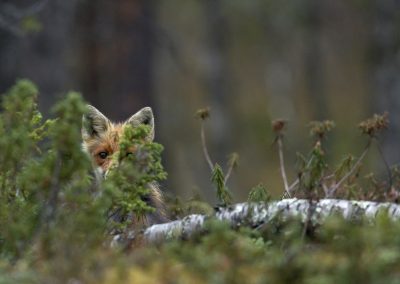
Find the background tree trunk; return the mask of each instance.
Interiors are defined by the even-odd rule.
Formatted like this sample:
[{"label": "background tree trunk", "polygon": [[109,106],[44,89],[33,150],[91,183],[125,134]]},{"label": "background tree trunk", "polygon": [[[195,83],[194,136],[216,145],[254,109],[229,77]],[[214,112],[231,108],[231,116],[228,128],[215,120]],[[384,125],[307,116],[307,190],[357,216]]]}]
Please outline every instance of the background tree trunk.
[{"label": "background tree trunk", "polygon": [[212,153],[214,163],[218,163],[224,168],[230,149],[227,147],[232,137],[232,128],[230,124],[232,120],[230,116],[231,103],[234,99],[234,95],[233,90],[228,87],[231,85],[232,78],[230,73],[229,60],[229,39],[230,35],[229,26],[225,15],[222,1],[218,0],[207,0],[203,2],[204,8],[205,23],[206,35],[206,52],[208,67],[205,74],[205,85],[207,86],[209,102],[212,107],[211,112],[212,122],[210,123],[211,129],[209,136],[211,142],[210,146]]},{"label": "background tree trunk", "polygon": [[[74,19],[74,15],[78,0],[62,1],[47,1],[43,9],[33,16],[38,17],[43,27],[39,33],[28,34],[19,36],[11,33],[4,30],[0,30],[0,79],[0,92],[2,93],[14,83],[17,78],[28,78],[35,82],[41,91],[40,100],[40,107],[44,113],[48,113],[49,109],[54,103],[57,97],[64,93],[69,89],[74,87],[70,69],[73,52],[69,46],[71,39],[71,27]],[[21,13],[28,8],[26,1],[21,1],[17,0],[6,3]],[[13,23],[17,28],[20,23]],[[0,10],[4,12],[4,5]]]},{"label": "background tree trunk", "polygon": [[371,8],[374,12],[372,33],[371,56],[374,66],[372,75],[374,79],[373,84],[375,95],[375,99],[378,107],[374,107],[374,111],[388,111],[390,115],[390,130],[385,134],[383,142],[383,150],[386,158],[389,164],[399,164],[400,158],[400,82],[399,36],[398,24],[400,17],[398,12],[400,8],[400,2],[392,0],[375,1]]},{"label": "background tree trunk", "polygon": [[154,2],[146,0],[121,0],[113,1],[97,0],[83,2],[80,6],[77,14],[76,29],[77,35],[76,46],[78,61],[85,63],[79,65],[78,78],[83,93],[88,100],[94,104],[100,105],[105,113],[113,114],[114,119],[124,120],[142,107],[147,106],[155,106],[153,98],[152,78],[154,38],[155,34],[154,27]]}]

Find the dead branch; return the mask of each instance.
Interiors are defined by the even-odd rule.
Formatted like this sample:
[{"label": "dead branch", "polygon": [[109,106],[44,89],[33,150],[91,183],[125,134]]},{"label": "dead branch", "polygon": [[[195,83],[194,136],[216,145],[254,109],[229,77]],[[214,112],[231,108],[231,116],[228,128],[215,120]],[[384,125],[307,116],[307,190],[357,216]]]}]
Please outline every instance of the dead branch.
[{"label": "dead branch", "polygon": [[282,136],[280,135],[278,135],[277,139],[279,156],[280,164],[280,169],[283,181],[284,182],[285,194],[290,198],[291,196],[289,187],[286,173],[285,168],[284,162],[283,147]]},{"label": "dead branch", "polygon": [[[322,224],[326,218],[333,215],[339,215],[348,220],[364,218],[372,220],[377,216],[379,212],[386,212],[391,219],[396,220],[400,219],[400,205],[393,203],[382,203],[367,201],[360,201],[329,199],[322,199],[318,201],[312,201],[304,199],[286,199],[267,203],[242,203],[233,205],[226,208],[219,208],[214,216],[196,215],[190,215],[182,219],[163,224],[154,225],[137,234],[133,230],[126,235],[115,235],[111,244],[113,246],[134,240],[139,235],[146,242],[154,243],[177,238],[189,238],[193,233],[200,232],[204,229],[205,221],[214,218],[230,223],[234,227],[247,226],[255,228],[263,224],[267,224],[272,220],[278,217],[282,219],[297,218],[304,222],[307,220],[313,224]],[[309,215],[310,209],[314,214]]]},{"label": "dead branch", "polygon": [[205,133],[204,128],[204,124],[202,121],[201,126],[201,139],[203,152],[206,160],[210,168],[211,172],[213,171],[214,167],[214,165],[212,161],[208,152],[207,145],[206,147]]},{"label": "dead branch", "polygon": [[329,192],[329,196],[333,196],[339,187],[351,176],[352,176],[355,171],[364,159],[370,148],[371,144],[371,140],[370,140],[365,148],[363,152],[359,158],[350,170],[346,175],[342,177],[342,179],[333,186]]}]

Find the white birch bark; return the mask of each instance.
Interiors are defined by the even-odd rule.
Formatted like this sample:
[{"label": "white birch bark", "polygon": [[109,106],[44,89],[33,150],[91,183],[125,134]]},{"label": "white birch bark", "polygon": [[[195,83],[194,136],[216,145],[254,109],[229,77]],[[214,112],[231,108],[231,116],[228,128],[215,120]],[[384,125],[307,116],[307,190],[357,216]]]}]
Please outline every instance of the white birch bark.
[{"label": "white birch bark", "polygon": [[[278,217],[284,220],[289,218],[298,217],[302,222],[308,219],[315,224],[322,223],[329,216],[334,214],[341,215],[344,219],[349,220],[364,218],[372,220],[376,217],[379,212],[386,212],[391,219],[396,220],[400,219],[400,205],[392,203],[382,203],[367,201],[359,201],[328,199],[322,199],[318,201],[311,201],[303,199],[282,199],[284,200],[265,203],[242,203],[233,205],[227,208],[220,208],[214,216],[196,215],[190,215],[182,219],[163,224],[154,225],[144,230],[143,237],[146,242],[158,242],[170,239],[190,237],[193,233],[201,231],[203,229],[205,221],[213,217],[219,220],[228,221],[233,227],[245,226],[256,227],[262,224],[267,224],[273,219]],[[121,235],[116,235],[113,240],[112,245],[123,242],[125,238]],[[127,239],[133,239],[136,232],[129,232]]]}]

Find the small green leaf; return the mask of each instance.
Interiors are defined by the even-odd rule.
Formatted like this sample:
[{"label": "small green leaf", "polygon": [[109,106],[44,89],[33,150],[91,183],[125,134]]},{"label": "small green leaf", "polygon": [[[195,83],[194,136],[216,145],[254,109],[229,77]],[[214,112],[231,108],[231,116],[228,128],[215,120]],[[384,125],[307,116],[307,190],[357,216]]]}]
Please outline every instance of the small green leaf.
[{"label": "small green leaf", "polygon": [[256,186],[252,188],[249,194],[248,198],[248,202],[268,202],[271,200],[271,196],[266,188],[264,184],[261,183]]},{"label": "small green leaf", "polygon": [[211,180],[216,187],[217,191],[217,197],[222,206],[226,206],[232,204],[232,198],[230,193],[228,189],[225,185],[224,179],[225,180],[224,174],[221,168],[218,164],[215,164],[213,171]]}]

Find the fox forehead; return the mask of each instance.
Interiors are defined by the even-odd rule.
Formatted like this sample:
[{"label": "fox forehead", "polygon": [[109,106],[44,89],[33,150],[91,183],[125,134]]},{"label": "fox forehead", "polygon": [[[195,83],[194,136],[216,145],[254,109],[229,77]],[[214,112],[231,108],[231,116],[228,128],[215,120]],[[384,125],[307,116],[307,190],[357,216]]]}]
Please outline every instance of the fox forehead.
[{"label": "fox forehead", "polygon": [[113,153],[119,150],[119,140],[122,135],[125,125],[121,123],[111,123],[106,131],[98,135],[85,139],[83,144],[87,151],[93,155],[95,155],[102,151],[106,151],[109,153]]}]

